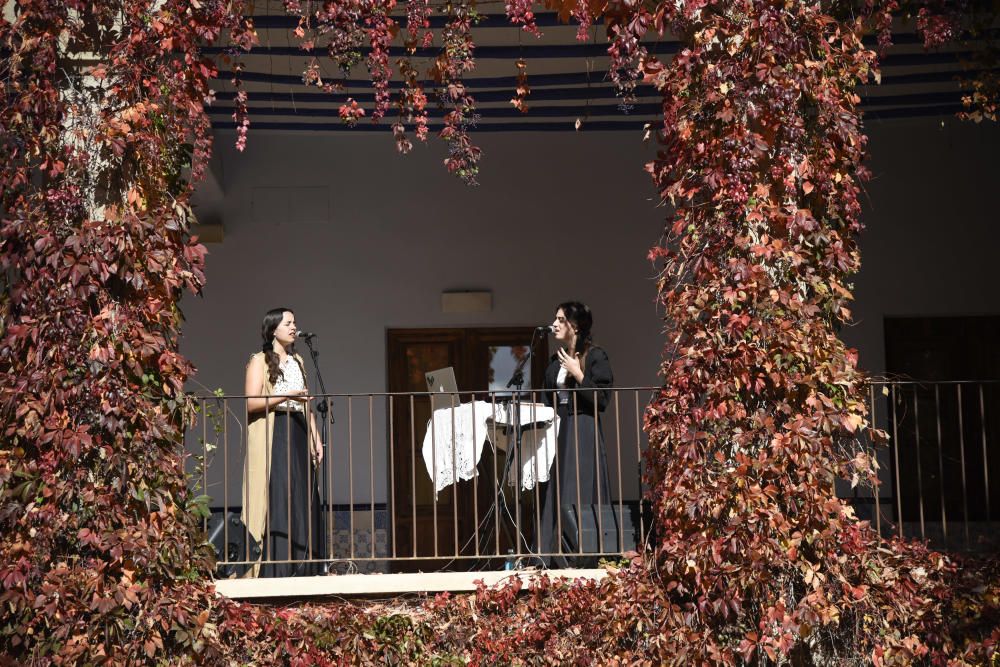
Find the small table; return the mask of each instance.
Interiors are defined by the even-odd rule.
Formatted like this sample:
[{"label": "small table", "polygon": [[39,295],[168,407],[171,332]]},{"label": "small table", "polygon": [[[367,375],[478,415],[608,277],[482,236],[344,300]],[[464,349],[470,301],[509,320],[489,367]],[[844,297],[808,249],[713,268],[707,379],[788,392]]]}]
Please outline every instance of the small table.
[{"label": "small table", "polygon": [[[457,480],[468,480],[474,478],[483,449],[483,443],[488,442],[497,449],[508,452],[513,434],[514,413],[509,404],[475,401],[455,406],[435,409],[428,423],[422,446],[422,452],[426,468],[437,493]],[[559,419],[554,409],[539,403],[520,403],[520,422],[522,431],[519,476],[522,490],[532,490],[537,483],[548,481],[557,446]],[[516,484],[512,478],[509,483]]]}]

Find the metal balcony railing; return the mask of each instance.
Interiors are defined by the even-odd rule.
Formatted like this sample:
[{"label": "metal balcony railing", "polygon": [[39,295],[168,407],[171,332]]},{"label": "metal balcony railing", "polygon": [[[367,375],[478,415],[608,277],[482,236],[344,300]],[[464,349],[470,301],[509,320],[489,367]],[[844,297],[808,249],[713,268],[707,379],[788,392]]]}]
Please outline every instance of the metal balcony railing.
[{"label": "metal balcony railing", "polygon": [[[536,392],[380,393],[320,395],[304,406],[303,420],[314,419],[326,451],[319,465],[307,461],[296,477],[291,462],[300,446],[284,429],[286,443],[269,443],[287,459],[262,478],[270,481],[248,486],[248,425],[255,418],[246,411],[246,396],[195,396],[196,417],[186,439],[199,493],[209,496],[213,511],[204,526],[218,553],[220,577],[266,575],[270,567],[311,565],[306,573],[502,569],[532,565],[551,567],[587,567],[646,545],[653,525],[642,503],[643,412],[656,387],[570,390],[567,404],[558,410],[559,394]],[[933,547],[955,551],[994,551],[998,549],[1000,454],[1000,382],[878,381],[868,387],[871,424],[889,434],[888,446],[874,446],[866,432],[858,437],[879,464],[879,489],[838,481],[838,494],[851,500],[858,514],[882,534],[929,540]],[[255,536],[243,521],[248,500],[268,508],[266,520]],[[286,498],[271,498],[273,488],[282,488]],[[288,477],[275,485],[274,469]]]},{"label": "metal balcony railing", "polygon": [[[297,419],[306,424],[312,420],[325,447],[322,462],[296,466],[306,442],[290,428],[271,427],[286,442],[267,441],[272,459],[264,477],[251,474],[253,442],[247,425],[262,418],[292,419],[281,410],[248,415],[245,395],[195,396],[196,424],[188,430],[187,444],[198,493],[208,495],[213,511],[204,526],[219,555],[219,576],[278,576],[273,573],[320,574],[326,572],[395,572],[439,570],[507,569],[521,566],[587,567],[643,547],[650,533],[650,520],[642,505],[643,413],[655,387],[569,390],[560,409],[560,394],[536,391],[498,392],[336,394],[314,397]],[[247,508],[254,504],[268,508],[262,529],[253,530]],[[284,498],[271,497],[277,488]]]},{"label": "metal balcony railing", "polygon": [[1000,546],[999,534],[1000,500],[996,482],[1000,473],[1000,383],[993,381],[929,381],[876,381],[870,385],[868,399],[871,422],[889,435],[889,446],[876,448],[879,471],[879,493],[872,493],[870,489],[855,489],[844,493],[854,498],[860,515],[870,520],[882,534],[929,540],[932,547],[952,551],[996,552]]}]

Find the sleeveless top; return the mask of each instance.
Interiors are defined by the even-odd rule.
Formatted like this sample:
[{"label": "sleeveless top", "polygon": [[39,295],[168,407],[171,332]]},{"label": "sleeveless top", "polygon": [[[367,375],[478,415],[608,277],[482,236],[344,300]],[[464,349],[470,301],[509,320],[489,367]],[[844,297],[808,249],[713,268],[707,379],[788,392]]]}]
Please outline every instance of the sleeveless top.
[{"label": "sleeveless top", "polygon": [[[282,374],[280,378],[274,383],[272,391],[273,395],[289,394],[304,390],[306,386],[301,367],[297,360],[292,355],[287,355],[284,361],[279,367]],[[273,408],[280,411],[289,411],[304,412],[304,406],[302,402],[291,399],[287,399]]]}]

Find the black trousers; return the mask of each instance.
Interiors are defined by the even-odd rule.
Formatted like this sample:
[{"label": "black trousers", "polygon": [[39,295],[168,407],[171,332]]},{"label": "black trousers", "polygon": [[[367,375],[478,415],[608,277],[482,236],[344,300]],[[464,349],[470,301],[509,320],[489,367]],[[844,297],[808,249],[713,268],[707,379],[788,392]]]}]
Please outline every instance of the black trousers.
[{"label": "black trousers", "polygon": [[308,442],[308,431],[304,413],[276,411],[274,419],[268,489],[268,510],[263,547],[263,560],[289,560],[298,562],[261,564],[260,577],[283,577],[320,575],[324,573],[323,563],[301,562],[326,557],[326,538],[318,490],[318,469],[312,465]]},{"label": "black trousers", "polygon": [[[603,437],[599,422],[595,422],[593,414],[572,414],[570,406],[560,405],[557,412],[560,418],[557,452],[542,497],[537,552],[557,555],[561,551],[575,551],[576,537],[567,533],[576,532],[575,526],[566,525],[559,513],[568,508],[570,512],[579,516],[578,508],[611,504],[609,476]],[[581,564],[563,556],[543,557],[547,565],[562,567]]]}]

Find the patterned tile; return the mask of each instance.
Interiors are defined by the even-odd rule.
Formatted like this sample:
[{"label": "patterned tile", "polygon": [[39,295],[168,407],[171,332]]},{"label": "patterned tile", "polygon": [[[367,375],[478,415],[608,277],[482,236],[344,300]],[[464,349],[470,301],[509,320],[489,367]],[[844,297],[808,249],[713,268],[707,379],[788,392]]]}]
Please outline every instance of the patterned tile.
[{"label": "patterned tile", "polygon": [[[388,558],[389,552],[388,510],[375,508],[374,517],[375,532],[373,541],[372,528],[373,518],[371,509],[356,509],[352,512],[347,509],[334,509],[333,514],[334,531],[330,537],[330,547],[329,552],[332,558],[339,559],[332,564],[332,569],[339,574],[389,572],[388,560],[372,560],[374,541],[375,557]],[[353,542],[353,561],[351,550]]]}]

